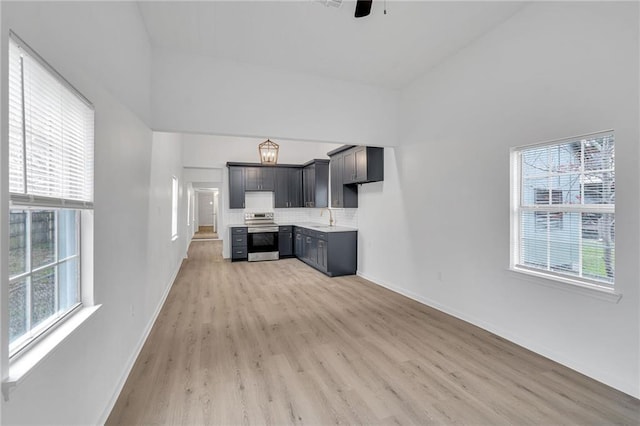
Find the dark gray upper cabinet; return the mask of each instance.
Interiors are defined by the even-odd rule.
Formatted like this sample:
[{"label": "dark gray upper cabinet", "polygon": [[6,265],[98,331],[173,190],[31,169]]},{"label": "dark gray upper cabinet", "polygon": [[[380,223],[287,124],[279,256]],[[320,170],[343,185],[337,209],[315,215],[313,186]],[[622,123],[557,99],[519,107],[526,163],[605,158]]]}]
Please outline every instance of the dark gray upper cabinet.
[{"label": "dark gray upper cabinet", "polygon": [[315,207],[317,208],[328,207],[329,160],[314,160],[304,165],[302,178],[303,184],[303,195],[304,207]]},{"label": "dark gray upper cabinet", "polygon": [[328,207],[328,186],[329,160],[313,160],[303,165],[288,165],[264,166],[254,163],[246,163],[228,162],[229,174],[229,187],[230,199],[229,208],[235,209],[240,208],[245,208],[245,191],[275,191],[275,208],[312,207]]},{"label": "dark gray upper cabinet", "polygon": [[245,208],[245,180],[244,169],[243,167],[229,166],[229,209]]},{"label": "dark gray upper cabinet", "polygon": [[343,181],[344,169],[344,153],[342,152],[331,156],[330,163],[330,177],[331,199],[331,207],[336,208],[358,208],[358,198],[357,185],[355,184],[345,185]]},{"label": "dark gray upper cabinet", "polygon": [[275,177],[274,168],[269,166],[265,167],[245,167],[245,191],[273,191],[275,187]]},{"label": "dark gray upper cabinet", "polygon": [[353,184],[366,183],[380,181],[384,179],[384,148],[362,146],[356,146],[343,152],[343,184]]},{"label": "dark gray upper cabinet", "polygon": [[303,207],[302,192],[302,169],[298,167],[279,167],[275,169],[275,208],[284,208]]}]

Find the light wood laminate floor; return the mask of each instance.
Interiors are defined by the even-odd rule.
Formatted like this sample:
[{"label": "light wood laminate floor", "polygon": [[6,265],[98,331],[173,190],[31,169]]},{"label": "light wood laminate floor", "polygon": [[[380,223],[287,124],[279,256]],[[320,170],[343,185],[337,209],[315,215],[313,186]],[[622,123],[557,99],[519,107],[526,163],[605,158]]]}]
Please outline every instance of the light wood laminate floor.
[{"label": "light wood laminate floor", "polygon": [[106,424],[260,425],[309,424],[574,424],[579,425],[640,424],[640,402],[476,327],[356,277],[328,278],[293,258],[276,262],[232,263],[221,259],[221,241],[192,242],[185,262],[152,331]]}]

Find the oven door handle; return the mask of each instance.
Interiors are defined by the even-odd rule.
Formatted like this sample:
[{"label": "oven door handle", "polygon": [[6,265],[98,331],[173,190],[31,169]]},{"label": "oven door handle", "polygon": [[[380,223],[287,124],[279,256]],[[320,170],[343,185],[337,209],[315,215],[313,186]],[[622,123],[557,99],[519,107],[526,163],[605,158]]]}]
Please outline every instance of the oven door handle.
[{"label": "oven door handle", "polygon": [[275,226],[277,227],[257,227],[253,228],[249,227],[247,230],[248,233],[278,233],[279,231],[279,227]]}]

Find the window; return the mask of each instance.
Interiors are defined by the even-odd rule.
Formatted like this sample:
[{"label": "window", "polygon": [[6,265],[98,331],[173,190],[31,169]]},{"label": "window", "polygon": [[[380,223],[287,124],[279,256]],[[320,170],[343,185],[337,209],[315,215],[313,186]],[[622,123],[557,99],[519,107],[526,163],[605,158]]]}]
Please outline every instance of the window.
[{"label": "window", "polygon": [[[551,213],[545,212],[535,212],[536,226],[536,230],[545,230],[549,227],[553,229],[562,229],[562,222],[563,216],[562,212],[555,212]],[[562,191],[560,190],[535,189],[535,204],[540,205],[548,205],[550,192],[551,192],[551,204],[562,204]]]},{"label": "window", "polygon": [[179,188],[178,183],[178,179],[174,176],[172,179],[172,217],[171,232],[172,240],[176,240],[178,237],[178,192]]},{"label": "window", "polygon": [[81,274],[83,249],[80,243],[83,211],[90,211],[93,207],[93,177],[94,111],[92,105],[28,46],[12,33],[9,48],[9,191],[10,195],[9,276],[9,356],[17,353],[81,304]]},{"label": "window", "polygon": [[613,287],[615,275],[615,156],[613,131],[538,145],[522,147],[512,150],[512,268],[600,286]]}]

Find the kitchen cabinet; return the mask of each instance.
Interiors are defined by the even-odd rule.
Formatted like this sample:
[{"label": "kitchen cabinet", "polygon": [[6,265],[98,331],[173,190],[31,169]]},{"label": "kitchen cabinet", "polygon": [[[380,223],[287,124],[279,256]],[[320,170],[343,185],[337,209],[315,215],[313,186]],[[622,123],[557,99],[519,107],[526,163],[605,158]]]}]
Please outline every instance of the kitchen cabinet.
[{"label": "kitchen cabinet", "polygon": [[328,207],[329,160],[313,160],[303,165],[262,166],[254,163],[226,163],[229,170],[229,208],[234,209],[245,208],[245,191],[271,191],[275,193],[274,202],[276,208],[311,207]]},{"label": "kitchen cabinet", "polygon": [[343,181],[344,159],[344,153],[341,152],[330,157],[330,174],[331,208],[358,208],[358,192],[356,184],[345,185]]},{"label": "kitchen cabinet", "polygon": [[288,257],[292,257],[294,254],[293,246],[294,248],[293,231],[293,226],[279,226],[279,258]]},{"label": "kitchen cabinet", "polygon": [[301,167],[279,167],[275,169],[275,208],[286,208],[303,207],[302,171]]},{"label": "kitchen cabinet", "polygon": [[318,239],[317,244],[317,255],[316,264],[318,269],[324,272],[328,271],[327,270],[327,241],[320,239]]},{"label": "kitchen cabinet", "polygon": [[294,227],[293,234],[294,232],[294,253],[296,257],[300,259],[304,258],[304,237],[302,228]]},{"label": "kitchen cabinet", "polygon": [[355,146],[343,152],[343,184],[357,184],[381,181],[384,179],[384,148],[362,146]]},{"label": "kitchen cabinet", "polygon": [[357,267],[357,231],[333,232],[320,232],[315,230],[302,227],[296,227],[295,234],[295,253],[296,257],[307,264],[329,276],[351,275],[356,273]]},{"label": "kitchen cabinet", "polygon": [[314,160],[304,165],[302,178],[303,186],[303,202],[304,207],[311,207],[320,208],[328,206],[329,160]]},{"label": "kitchen cabinet", "polygon": [[245,181],[244,168],[236,166],[229,166],[229,208],[233,209],[244,208],[245,206]]},{"label": "kitchen cabinet", "polygon": [[231,241],[231,257],[232,261],[246,260],[248,259],[247,244],[247,227],[230,227]]},{"label": "kitchen cabinet", "polygon": [[273,166],[264,166],[260,167],[244,167],[245,175],[245,191],[273,191],[275,186],[275,174]]}]

